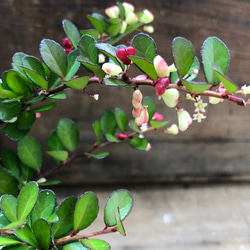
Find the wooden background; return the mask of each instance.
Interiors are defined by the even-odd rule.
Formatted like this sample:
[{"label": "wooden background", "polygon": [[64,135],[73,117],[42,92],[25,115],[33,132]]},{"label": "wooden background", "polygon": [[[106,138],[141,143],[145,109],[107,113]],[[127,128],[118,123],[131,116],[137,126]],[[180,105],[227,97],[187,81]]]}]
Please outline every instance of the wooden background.
[{"label": "wooden background", "polygon": [[[110,156],[103,160],[79,160],[62,170],[56,177],[62,180],[63,184],[101,183],[107,182],[188,181],[226,180],[231,179],[249,179],[250,145],[249,118],[249,108],[243,108],[231,103],[225,102],[218,105],[208,107],[206,113],[207,119],[200,124],[194,122],[189,130],[176,136],[171,136],[159,134],[148,134],[147,137],[152,145],[152,149],[148,152],[134,150],[127,144],[110,146]],[[249,30],[250,18],[250,2],[246,0],[237,1],[231,0],[151,0],[129,1],[136,6],[136,11],[140,11],[146,8],[152,11],[155,16],[155,32],[152,36],[157,44],[158,51],[170,65],[172,61],[171,54],[171,44],[173,37],[182,36],[192,41],[199,59],[201,45],[208,36],[216,36],[223,40],[230,50],[231,54],[231,63],[229,69],[228,76],[240,85],[249,83],[250,51],[250,34]],[[95,12],[104,13],[105,8],[113,5],[116,1],[80,0],[63,1],[59,0],[1,0],[0,5],[0,37],[1,41],[0,58],[0,72],[10,69],[11,59],[14,53],[21,51],[39,57],[39,43],[44,38],[54,39],[60,43],[64,35],[61,23],[63,19],[72,20],[80,29],[92,28],[85,15]],[[70,118],[76,122],[81,131],[79,150],[88,150],[94,142],[94,136],[91,126],[92,122],[99,118],[106,109],[113,109],[117,106],[131,112],[131,90],[107,88],[95,86],[89,90],[93,93],[100,93],[100,100],[96,102],[81,93],[74,91],[68,91],[68,101],[63,101],[51,112],[43,113],[32,129],[31,135],[39,139],[46,151],[46,139],[51,131],[55,128],[60,118]],[[174,111],[166,108],[161,102],[157,102],[157,111],[162,112],[167,119],[176,122]],[[6,137],[1,136],[1,147],[16,148],[16,142],[10,142]],[[152,95],[152,89],[142,88],[143,95]],[[188,109],[191,115],[194,109],[193,103],[188,103]],[[52,161],[45,159],[46,168],[50,168]]]}]

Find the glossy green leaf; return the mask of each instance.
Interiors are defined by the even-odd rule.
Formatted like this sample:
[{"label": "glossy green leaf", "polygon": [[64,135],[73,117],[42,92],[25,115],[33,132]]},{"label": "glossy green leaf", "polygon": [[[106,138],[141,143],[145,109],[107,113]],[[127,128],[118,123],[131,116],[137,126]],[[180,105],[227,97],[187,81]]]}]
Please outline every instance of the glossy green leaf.
[{"label": "glossy green leaf", "polygon": [[174,58],[174,62],[177,69],[179,75],[183,77],[187,74],[191,67],[194,60],[195,55],[194,54],[194,49],[192,43],[186,39],[182,37],[177,37],[173,39],[172,46],[172,53]]},{"label": "glossy green leaf", "polygon": [[43,77],[46,78],[46,74],[45,69],[43,65],[36,57],[32,56],[26,56],[22,58],[22,65],[26,68],[28,68],[36,72]]},{"label": "glossy green leaf", "polygon": [[56,201],[54,192],[50,190],[44,189],[39,192],[39,195],[37,201],[31,214],[31,221],[34,222],[39,218],[44,218],[44,219],[48,220],[54,211],[56,203]]},{"label": "glossy green leaf", "polygon": [[80,66],[80,61],[79,63],[76,59],[78,55],[78,54],[77,50],[73,50],[75,51],[70,52],[67,57],[68,65],[67,70],[67,74],[65,78],[67,80],[68,80],[75,76]]},{"label": "glossy green leaf", "polygon": [[27,218],[27,217],[31,212],[35,205],[38,197],[38,184],[35,182],[31,182],[27,184],[21,189],[21,190],[17,198],[17,219],[19,220]]},{"label": "glossy green leaf", "polygon": [[187,74],[184,78],[186,80],[190,81],[194,80],[197,76],[197,74],[193,74],[193,70],[195,69],[199,70],[200,68],[200,66],[199,61],[197,57],[194,57],[194,60],[192,64],[190,69]]},{"label": "glossy green leaf", "polygon": [[92,125],[92,127],[93,127],[96,138],[96,142],[99,146],[100,144],[99,136],[100,134],[100,122],[99,121],[95,121]]},{"label": "glossy green leaf", "polygon": [[121,2],[118,2],[116,3],[119,9],[119,15],[122,21],[123,20],[124,22],[125,18],[125,14],[126,14],[124,6]]},{"label": "glossy green leaf", "polygon": [[104,31],[107,27],[108,24],[107,23],[105,18],[101,15],[97,13],[94,13],[90,16],[89,14],[87,17],[96,30],[98,31],[100,35],[102,35]]},{"label": "glossy green leaf", "polygon": [[64,245],[62,249],[65,250],[89,250],[89,249],[85,247],[79,242],[74,242],[72,243],[71,243]]},{"label": "glossy green leaf", "polygon": [[1,196],[1,201],[0,199],[1,205],[1,210],[6,218],[11,222],[15,222],[17,219],[17,211],[16,213],[17,200],[13,195],[9,195],[5,194],[6,195]]},{"label": "glossy green leaf", "polygon": [[199,94],[208,89],[213,85],[205,82],[198,82],[182,80],[182,83],[191,94],[196,93],[194,94]]},{"label": "glossy green leaf", "polygon": [[40,52],[43,60],[49,69],[52,71],[57,75],[62,78],[66,76],[67,70],[67,57],[61,45],[52,40],[47,39],[43,39],[41,42],[40,47]]},{"label": "glossy green leaf", "polygon": [[98,204],[98,200],[96,196],[93,192],[85,192],[79,199],[76,205],[74,214],[73,218],[73,228],[74,232],[78,232],[86,228],[96,219],[99,209]]},{"label": "glossy green leaf", "polygon": [[112,37],[117,36],[115,35],[119,34],[122,24],[121,22],[116,22],[118,23],[115,23],[109,26],[107,32],[108,30],[108,34]]},{"label": "glossy green leaf", "polygon": [[16,179],[18,179],[20,174],[19,161],[19,160],[16,153],[12,150],[7,148],[4,148],[2,152],[2,157],[3,163],[6,169],[8,169]]},{"label": "glossy green leaf", "polygon": [[11,223],[0,229],[3,230],[13,230],[22,228],[25,224],[26,223],[26,219],[21,219],[23,220],[18,220]]},{"label": "glossy green leaf", "polygon": [[157,129],[158,128],[159,128],[163,127],[170,122],[166,121],[155,121],[151,120],[150,123],[151,126]]},{"label": "glossy green leaf", "polygon": [[228,78],[222,73],[214,67],[213,67],[215,74],[219,79],[222,83],[225,88],[227,92],[227,93],[231,94],[235,93],[238,89],[238,87]]},{"label": "glossy green leaf", "polygon": [[77,46],[77,44],[80,38],[80,34],[77,27],[73,23],[68,20],[64,19],[62,23],[63,25],[64,30],[67,36],[71,42],[74,48],[78,47]]},{"label": "glossy green leaf", "polygon": [[66,148],[71,152],[75,151],[76,148],[79,140],[79,133],[78,129],[76,125],[72,120],[66,119],[61,119],[58,124],[57,129],[57,134],[60,140],[64,146]]},{"label": "glossy green leaf", "polygon": [[37,96],[28,100],[27,102],[26,100],[26,104],[30,104],[34,103],[39,102],[44,99],[44,96],[42,95],[38,96]]},{"label": "glossy green leaf", "polygon": [[77,77],[67,81],[62,81],[62,83],[71,88],[75,89],[80,90],[84,89],[87,85],[90,77],[88,76],[84,76],[80,77]]},{"label": "glossy green leaf", "polygon": [[81,56],[80,55],[77,59],[88,71],[93,72],[101,79],[103,79],[105,77],[105,73],[102,69],[100,65],[94,64],[90,62],[86,61],[86,59]]},{"label": "glossy green leaf", "polygon": [[135,56],[128,56],[128,58],[129,58],[134,62],[136,66],[140,68],[144,73],[148,75],[154,80],[158,79],[157,78],[157,76],[153,63],[149,61],[146,59]]},{"label": "glossy green leaf", "polygon": [[68,152],[66,151],[54,150],[56,151],[46,151],[46,153],[55,159],[61,161],[65,161],[68,157]]},{"label": "glossy green leaf", "polygon": [[0,237],[0,246],[8,246],[12,245],[21,244],[21,243],[20,241],[7,237],[9,238],[5,237]]},{"label": "glossy green leaf", "polygon": [[108,156],[109,154],[109,152],[107,151],[102,151],[94,153],[89,153],[85,152],[85,156],[86,155],[90,157],[92,157],[96,159],[102,159]]},{"label": "glossy green leaf", "polygon": [[18,143],[18,149],[17,147],[18,153],[18,155],[22,162],[31,168],[38,171],[40,170],[42,163],[42,149],[40,144],[35,138],[26,136],[28,137],[26,137],[22,138]]},{"label": "glossy green leaf", "polygon": [[147,110],[149,115],[149,120],[151,120],[154,115],[156,111],[156,107],[154,102],[152,98],[148,96],[144,97],[142,102],[143,104],[143,105],[147,106]]},{"label": "glossy green leaf", "polygon": [[133,88],[137,86],[134,84],[129,84],[123,81],[116,78],[110,77],[109,78],[105,78],[104,80],[104,84],[107,86],[120,87],[126,87]]},{"label": "glossy green leaf", "polygon": [[83,245],[89,249],[94,250],[108,250],[110,249],[110,245],[106,242],[102,240],[96,239],[82,239],[81,241]]},{"label": "glossy green leaf", "polygon": [[37,248],[39,248],[39,246],[35,237],[35,236],[29,226],[26,224],[25,226],[20,229],[14,231],[14,233],[20,240],[29,244]]},{"label": "glossy green leaf", "polygon": [[39,107],[33,109],[32,111],[35,112],[40,112],[47,111],[57,106],[57,103],[55,102],[50,102],[52,103],[48,103],[41,106],[37,106]]},{"label": "glossy green leaf", "polygon": [[119,233],[123,236],[126,236],[126,234],[122,221],[120,217],[120,214],[119,209],[118,209],[116,217],[117,225],[117,229]]},{"label": "glossy green leaf", "polygon": [[31,178],[35,171],[31,168],[20,161],[20,163],[19,163],[22,175],[21,177],[24,182],[28,182],[32,179]]},{"label": "glossy green leaf", "polygon": [[[6,218],[2,212],[1,210],[0,215],[0,227],[1,229],[6,226],[10,224],[9,220]],[[0,202],[1,204],[1,200]]]},{"label": "glossy green leaf", "polygon": [[16,96],[19,95],[14,92],[10,90],[0,89],[0,99],[5,99],[18,97]]},{"label": "glossy green leaf", "polygon": [[228,68],[228,67],[230,60],[230,55],[229,51],[227,47],[219,38],[215,37],[210,37],[204,41],[201,52],[202,57],[202,61],[205,75],[207,81],[216,85],[220,82],[220,80],[218,76],[214,75],[213,65],[217,65],[220,69],[223,74],[225,74]]},{"label": "glossy green leaf", "polygon": [[140,34],[135,35],[132,40],[131,42],[131,46],[134,47],[135,51],[136,51],[135,56],[137,57],[144,58],[148,61],[152,63],[155,57],[157,52],[156,45],[153,39],[149,35],[142,33],[138,33]]},{"label": "glossy green leaf", "polygon": [[115,111],[115,118],[118,126],[121,132],[124,132],[127,127],[128,123],[128,119],[127,115],[125,111],[119,108],[116,108]]},{"label": "glossy green leaf", "polygon": [[19,117],[18,116],[17,125],[20,129],[27,129],[31,127],[35,121],[36,120],[36,116],[35,112],[31,111],[23,111]]},{"label": "glossy green leaf", "polygon": [[50,99],[59,100],[63,100],[67,98],[67,95],[64,93],[57,93],[59,94],[54,94],[49,96]]},{"label": "glossy green leaf", "polygon": [[21,110],[21,104],[19,102],[5,103],[0,102],[0,119],[3,120],[9,120],[13,118],[13,117],[17,117]]},{"label": "glossy green leaf", "polygon": [[54,239],[57,239],[67,234],[67,233],[72,231],[73,227],[73,216],[77,199],[76,197],[70,197],[66,199],[65,199],[58,208],[56,213],[59,218],[59,220],[57,223],[53,223],[51,226],[52,232],[54,236]]},{"label": "glossy green leaf", "polygon": [[139,28],[145,24],[139,23],[135,23],[137,24],[130,25],[128,26],[124,33],[126,35],[127,35],[133,32],[134,31],[139,29],[137,28]]},{"label": "glossy green leaf", "polygon": [[11,246],[5,247],[5,250],[36,250],[36,248],[32,246],[22,245],[15,245]]},{"label": "glossy green leaf", "polygon": [[120,212],[120,216],[121,220],[124,220],[131,210],[133,205],[133,200],[131,195],[129,191],[122,189],[121,189],[111,193],[111,194],[107,200],[104,209],[104,221],[106,225],[111,227],[117,225],[116,216],[118,210],[118,208]]},{"label": "glossy green leaf", "polygon": [[145,150],[148,144],[148,141],[144,138],[134,138],[130,140],[130,144],[133,148],[141,150]]},{"label": "glossy green leaf", "polygon": [[54,132],[53,130],[49,136],[48,141],[48,146],[49,150],[53,151],[56,150],[63,150],[64,147],[59,138],[56,130],[54,130]]},{"label": "glossy green leaf", "polygon": [[107,141],[112,142],[119,142],[119,140],[113,135],[107,133],[106,136]]},{"label": "glossy green leaf", "polygon": [[19,140],[24,137],[29,133],[30,129],[21,129],[18,127],[16,122],[14,123],[10,123],[6,125],[4,129],[5,135],[9,137],[10,139],[15,141]]},{"label": "glossy green leaf", "polygon": [[88,35],[92,36],[95,40],[97,40],[99,36],[99,32],[97,30],[93,29],[89,29],[87,30],[80,30],[81,35]]},{"label": "glossy green leaf", "polygon": [[11,194],[15,196],[16,196],[19,190],[18,189],[18,182],[16,178],[7,170],[4,167],[3,169],[0,165],[0,177],[1,175],[0,182],[0,196],[6,194]]},{"label": "glossy green leaf", "polygon": [[136,126],[135,120],[131,120],[129,123],[129,127],[133,130],[138,133],[141,133],[141,131],[137,125]]},{"label": "glossy green leaf", "polygon": [[14,54],[12,58],[12,65],[13,69],[17,71],[23,75],[24,76],[25,74],[21,67],[19,66],[21,66],[23,62],[23,58],[28,55],[24,54],[26,53],[20,52],[18,52]]},{"label": "glossy green leaf", "polygon": [[41,218],[40,218],[33,223],[32,228],[34,234],[37,242],[39,246],[40,249],[49,249],[49,248],[51,241],[51,230],[49,226],[47,221]]},{"label": "glossy green leaf", "polygon": [[113,135],[114,135],[117,125],[114,112],[110,110],[108,110],[102,114],[100,121],[100,129],[103,136],[106,140],[106,135],[107,133]]}]

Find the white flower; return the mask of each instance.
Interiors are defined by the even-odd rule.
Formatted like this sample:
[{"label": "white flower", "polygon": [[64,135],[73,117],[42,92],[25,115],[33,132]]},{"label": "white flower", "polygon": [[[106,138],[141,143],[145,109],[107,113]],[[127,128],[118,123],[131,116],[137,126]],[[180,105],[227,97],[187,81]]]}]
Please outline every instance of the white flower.
[{"label": "white flower", "polygon": [[197,113],[192,116],[194,116],[193,120],[196,120],[200,123],[202,119],[205,119],[207,117],[205,116],[201,113]]},{"label": "white flower", "polygon": [[241,87],[241,93],[245,96],[248,94],[250,94],[250,85],[247,86],[245,85]]},{"label": "white flower", "polygon": [[199,101],[194,103],[194,104],[196,108],[194,112],[200,112],[198,111],[205,112],[205,108],[208,104],[207,103],[203,103],[203,101],[201,98]]},{"label": "white flower", "polygon": [[99,100],[99,94],[94,94],[93,98],[97,101]]}]

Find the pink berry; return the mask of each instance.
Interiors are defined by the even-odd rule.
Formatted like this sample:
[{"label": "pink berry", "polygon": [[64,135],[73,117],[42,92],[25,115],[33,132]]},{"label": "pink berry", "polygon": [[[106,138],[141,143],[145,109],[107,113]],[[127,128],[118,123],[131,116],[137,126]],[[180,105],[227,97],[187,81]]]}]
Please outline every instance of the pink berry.
[{"label": "pink berry", "polygon": [[130,47],[122,48],[117,50],[116,55],[124,64],[128,65],[132,62],[131,61],[128,57],[128,56],[133,55],[135,55],[135,50],[132,46],[128,46]]},{"label": "pink berry", "polygon": [[120,140],[124,140],[129,138],[129,136],[128,135],[124,133],[119,133],[121,134],[118,134],[117,138]]},{"label": "pink berry", "polygon": [[169,84],[169,78],[167,77],[162,77],[164,78],[160,78],[156,84],[155,87],[156,91],[156,95],[159,96],[163,95],[165,92],[165,91]]},{"label": "pink berry", "polygon": [[128,46],[126,49],[127,55],[135,55],[135,50],[132,46]]},{"label": "pink berry", "polygon": [[65,37],[67,38],[64,38],[62,43],[65,50],[66,49],[72,49],[72,45],[69,39],[70,38]]}]

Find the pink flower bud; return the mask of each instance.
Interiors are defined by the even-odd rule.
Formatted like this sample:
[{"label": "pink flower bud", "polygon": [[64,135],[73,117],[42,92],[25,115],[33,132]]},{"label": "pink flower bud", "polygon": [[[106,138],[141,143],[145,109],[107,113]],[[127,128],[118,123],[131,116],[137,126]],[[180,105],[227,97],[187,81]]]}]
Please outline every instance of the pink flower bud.
[{"label": "pink flower bud", "polygon": [[176,106],[179,100],[179,91],[177,89],[171,88],[172,89],[167,89],[162,96],[161,96],[164,102],[168,107],[172,108]]},{"label": "pink flower bud", "polygon": [[152,22],[154,19],[154,15],[148,10],[146,8],[143,12],[142,16],[140,18],[140,22],[143,23],[147,24]]},{"label": "pink flower bud", "polygon": [[135,8],[133,7],[135,6],[127,2],[123,2],[122,4],[125,10],[125,16],[129,15],[128,14],[128,13],[133,12],[134,12]]},{"label": "pink flower bud", "polygon": [[147,106],[142,106],[143,108],[140,116],[136,118],[135,117],[135,122],[137,126],[141,126],[146,123],[148,122],[149,117],[147,109]]},{"label": "pink flower bud", "polygon": [[165,78],[160,78],[157,82],[155,86],[156,94],[157,96],[161,96],[165,93],[166,89],[169,85],[169,78],[167,77],[163,77]]},{"label": "pink flower bud", "polygon": [[157,112],[153,115],[152,120],[157,121],[163,120],[163,115],[161,115],[161,114]]},{"label": "pink flower bud", "polygon": [[157,55],[154,59],[153,61],[154,67],[156,71],[158,77],[160,78],[164,77],[168,77],[169,75],[169,71],[168,66],[165,60],[159,55]]},{"label": "pink flower bud", "polygon": [[105,10],[106,15],[110,18],[118,18],[119,16],[119,7],[117,6],[114,6],[110,7],[106,9]]},{"label": "pink flower bud", "polygon": [[129,12],[127,16],[126,17],[125,21],[128,25],[132,25],[138,22],[138,18],[134,12]]},{"label": "pink flower bud", "polygon": [[116,55],[124,64],[128,65],[132,62],[131,61],[128,57],[130,55],[135,55],[135,49],[131,46],[127,46],[129,47],[119,49],[117,50]]},{"label": "pink flower bud", "polygon": [[120,140],[124,140],[129,138],[129,136],[128,135],[124,133],[119,133],[121,134],[118,134],[117,138]]},{"label": "pink flower bud", "polygon": [[178,109],[177,112],[178,124],[179,128],[181,131],[185,131],[192,123],[192,119],[187,111],[183,109]]},{"label": "pink flower bud", "polygon": [[112,76],[118,75],[118,74],[122,73],[122,71],[121,67],[112,63],[104,63],[102,66],[102,70],[106,73]]},{"label": "pink flower bud", "polygon": [[133,108],[132,113],[133,117],[136,118],[140,117],[141,113],[143,109],[143,105],[141,105],[137,108]]},{"label": "pink flower bud", "polygon": [[104,63],[105,62],[105,58],[104,54],[100,53],[99,55],[98,53],[98,63]]},{"label": "pink flower bud", "polygon": [[140,90],[138,89],[134,91],[132,97],[132,103],[133,107],[138,108],[142,105],[142,100],[143,96]]}]

